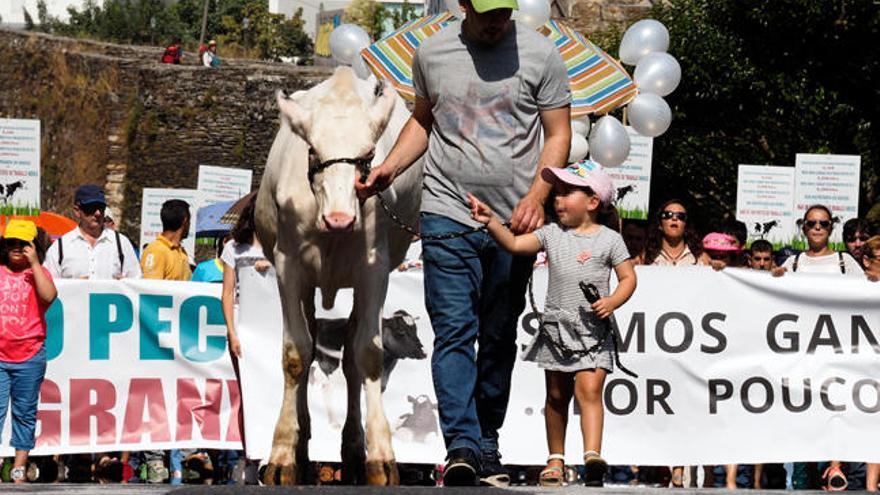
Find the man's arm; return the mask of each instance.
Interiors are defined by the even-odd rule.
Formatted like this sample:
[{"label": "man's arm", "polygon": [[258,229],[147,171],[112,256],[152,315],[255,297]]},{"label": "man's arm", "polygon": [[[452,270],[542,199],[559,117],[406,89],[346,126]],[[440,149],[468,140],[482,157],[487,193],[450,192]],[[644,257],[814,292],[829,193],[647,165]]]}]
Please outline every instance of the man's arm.
[{"label": "man's arm", "polygon": [[372,169],[365,183],[356,182],[355,186],[359,198],[365,199],[389,187],[396,176],[402,173],[427,151],[430,130],[433,123],[433,116],[431,112],[431,104],[427,99],[416,97],[415,106],[411,116],[404,126],[395,144],[381,165]]},{"label": "man's arm", "polygon": [[540,116],[544,133],[544,145],[540,155],[535,177],[531,186],[525,197],[517,204],[510,219],[512,232],[519,234],[531,232],[544,224],[544,211],[543,206],[553,186],[541,178],[541,171],[547,167],[565,167],[568,158],[571,139],[570,112],[570,106],[563,107],[540,111]]}]

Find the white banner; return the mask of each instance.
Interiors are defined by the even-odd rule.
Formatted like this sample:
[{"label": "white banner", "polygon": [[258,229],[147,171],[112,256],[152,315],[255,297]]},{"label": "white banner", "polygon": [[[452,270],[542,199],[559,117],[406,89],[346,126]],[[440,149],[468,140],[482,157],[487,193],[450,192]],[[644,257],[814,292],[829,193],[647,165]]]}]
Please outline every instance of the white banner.
[{"label": "white banner", "polygon": [[[861,157],[857,155],[840,155],[796,154],[795,193],[795,207],[796,217],[802,217],[807,207],[816,204],[822,204],[830,208],[836,224],[830,239],[832,247],[838,250],[845,249],[842,239],[842,225],[848,220],[858,216],[860,181],[860,169]],[[794,247],[805,249],[806,241],[801,235],[802,241]]]},{"label": "white banner", "polygon": [[736,218],[748,226],[749,240],[764,239],[770,241],[777,248],[792,244],[797,232],[795,217],[801,218],[793,212],[794,198],[794,180],[795,168],[789,167],[746,165],[739,165],[737,185],[737,203]]},{"label": "white banner", "polygon": [[[215,284],[142,280],[132,281],[102,281],[56,280],[60,296],[47,313],[48,330],[46,346],[48,365],[39,405],[36,455],[44,454],[195,447],[237,449],[241,444],[237,417],[238,387],[226,349],[225,326],[219,299],[220,286]],[[12,455],[8,442],[11,432],[8,414],[0,455]]]},{"label": "white banner", "polygon": [[[875,427],[880,409],[877,357],[880,350],[880,284],[834,275],[787,274],[778,279],[761,272],[733,269],[639,267],[637,293],[616,315],[622,337],[621,360],[640,376],[638,380],[616,372],[609,375],[605,388],[606,414],[603,453],[612,464],[676,465],[828,460],[880,462],[880,430]],[[41,395],[36,454],[185,447],[238,448],[237,387],[227,351],[218,284],[152,281],[58,281],[60,299],[49,312],[48,373]],[[393,338],[396,358],[384,398],[398,462],[440,463],[444,456],[429,365],[433,335],[424,307],[421,270],[392,272],[384,317],[385,340]],[[242,398],[249,457],[267,457],[282,395],[280,303],[272,274],[262,275],[247,269],[241,271]],[[346,398],[339,360],[341,329],[351,307],[351,291],[342,291],[332,312],[319,312],[319,351],[309,376],[312,423],[311,457],[316,460],[338,460]],[[546,456],[543,419],[544,374],[534,364],[518,361],[501,446],[506,464],[542,464]],[[567,437],[568,462],[576,463],[582,449],[577,417],[573,414]],[[538,326],[534,313],[528,307],[520,321],[519,347],[530,341]],[[546,269],[536,269],[533,290],[540,304],[546,289]],[[3,432],[5,446],[11,431],[7,419]]]},{"label": "white banner", "polygon": [[40,208],[40,163],[41,141],[41,120],[21,119],[8,119],[0,118],[0,215],[37,215]]},{"label": "white banner", "polygon": [[201,195],[202,204],[206,205],[226,201],[239,199],[251,191],[252,176],[253,170],[228,167],[222,167],[206,165],[200,165],[199,170],[197,188]]},{"label": "white banner", "polygon": [[[621,360],[640,377],[634,380],[616,371],[607,379],[604,454],[612,464],[676,465],[828,460],[880,461],[880,430],[875,427],[880,409],[880,383],[877,379],[877,356],[880,352],[880,285],[844,277],[792,274],[776,279],[765,273],[732,268],[719,273],[705,267],[673,269],[638,267],[639,286],[632,300],[616,313],[622,336]],[[386,327],[394,324],[395,312],[404,311],[414,318],[414,328],[394,334],[417,339],[425,358],[399,360],[390,375],[383,400],[392,430],[398,462],[440,463],[445,453],[439,427],[429,362],[433,335],[424,307],[421,271],[393,272],[384,314]],[[264,458],[269,451],[282,391],[280,312],[271,280],[256,275],[243,279],[240,333],[243,347],[242,372],[246,433],[249,455]],[[535,364],[518,361],[514,371],[512,395],[500,441],[505,464],[542,464],[546,458],[543,415],[544,377]],[[345,407],[344,379],[335,354],[318,353],[310,375],[309,405],[312,417],[311,458],[338,461]],[[577,463],[583,450],[577,417],[572,416],[567,437],[568,462]],[[537,328],[537,318],[528,308],[520,321],[519,347],[529,342]],[[322,317],[344,318],[350,309],[351,292],[340,293],[335,311]],[[536,269],[533,291],[540,302],[546,290],[546,269]],[[325,336],[321,347],[331,349],[341,336]]]},{"label": "white banner", "polygon": [[647,220],[650,196],[652,161],[653,138],[640,135],[631,127],[626,127],[631,143],[630,153],[626,161],[618,167],[607,168],[606,171],[613,181],[616,188],[614,202],[622,218]]},{"label": "white banner", "polygon": [[140,248],[156,239],[163,230],[160,214],[163,203],[172,199],[184,200],[189,204],[192,217],[188,236],[181,243],[192,261],[195,254],[196,222],[196,214],[201,204],[201,196],[199,190],[189,189],[143,188],[142,196],[140,234]]}]

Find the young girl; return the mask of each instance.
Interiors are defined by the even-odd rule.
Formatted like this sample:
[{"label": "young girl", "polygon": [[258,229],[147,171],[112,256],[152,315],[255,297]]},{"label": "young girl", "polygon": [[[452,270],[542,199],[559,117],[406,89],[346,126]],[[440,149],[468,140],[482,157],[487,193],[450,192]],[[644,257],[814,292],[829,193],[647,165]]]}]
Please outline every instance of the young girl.
[{"label": "young girl", "polygon": [[723,233],[713,232],[704,237],[702,243],[702,264],[708,265],[717,271],[724,269],[726,267],[740,267],[741,247],[737,239],[731,235]]},{"label": "young girl", "polygon": [[[498,243],[515,255],[533,255],[545,249],[549,264],[549,280],[542,327],[535,340],[525,352],[525,359],[537,362],[546,372],[545,424],[550,455],[539,481],[544,486],[560,486],[564,479],[564,448],[569,405],[573,395],[580,409],[587,486],[602,486],[607,464],[600,456],[604,415],[602,391],[606,375],[612,368],[613,337],[608,326],[612,312],[628,300],[636,287],[636,277],[623,239],[617,232],[599,223],[606,220],[617,229],[617,215],[610,203],[614,189],[611,180],[599,165],[589,162],[572,165],[565,169],[544,168],[542,178],[553,185],[556,194],[554,206],[560,222],[548,224],[532,233],[516,236],[504,227],[485,204],[469,194],[473,218],[484,224]],[[594,285],[602,297],[590,305],[579,286],[581,282]],[[619,281],[614,293],[609,296],[609,279],[612,266]]]},{"label": "young girl", "polygon": [[35,445],[36,413],[39,393],[46,369],[46,355],[44,345],[46,334],[45,312],[57,296],[56,289],[48,271],[41,266],[42,247],[33,243],[38,231],[33,222],[14,219],[7,224],[4,236],[0,241],[0,305],[3,309],[0,321],[0,427],[1,431],[11,399],[12,407],[12,432],[11,445],[15,450],[15,458],[11,476],[15,483],[24,483],[28,453]]}]

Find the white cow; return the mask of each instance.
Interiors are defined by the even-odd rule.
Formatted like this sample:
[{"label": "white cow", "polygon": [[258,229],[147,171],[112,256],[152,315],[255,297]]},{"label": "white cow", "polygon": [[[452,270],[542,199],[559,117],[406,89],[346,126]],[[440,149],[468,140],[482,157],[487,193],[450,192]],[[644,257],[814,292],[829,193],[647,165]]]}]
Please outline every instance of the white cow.
[{"label": "white cow", "polygon": [[[298,483],[301,473],[299,467],[308,462],[309,419],[307,399],[308,372],[312,363],[315,326],[314,289],[321,288],[324,307],[332,307],[338,289],[352,287],[355,300],[346,333],[342,367],[347,383],[348,406],[341,451],[346,481],[382,485],[399,483],[390,430],[383,408],[381,393],[382,362],[381,311],[386,295],[389,272],[402,261],[412,236],[392,223],[374,197],[360,205],[355,193],[355,181],[360,179],[367,164],[380,165],[409,116],[404,103],[391,86],[358,79],[349,67],[337,69],[332,77],[309,90],[298,92],[287,98],[280,91],[277,98],[281,113],[281,126],[269,154],[256,205],[256,231],[265,253],[277,270],[284,320],[284,351],[281,358],[285,381],[283,404],[277,421],[265,482],[273,483],[279,470],[282,484]],[[417,223],[421,192],[422,168],[418,163],[395,180],[394,185],[383,193],[388,203],[409,226]],[[361,386],[366,392],[366,436],[363,428],[360,408]]]}]

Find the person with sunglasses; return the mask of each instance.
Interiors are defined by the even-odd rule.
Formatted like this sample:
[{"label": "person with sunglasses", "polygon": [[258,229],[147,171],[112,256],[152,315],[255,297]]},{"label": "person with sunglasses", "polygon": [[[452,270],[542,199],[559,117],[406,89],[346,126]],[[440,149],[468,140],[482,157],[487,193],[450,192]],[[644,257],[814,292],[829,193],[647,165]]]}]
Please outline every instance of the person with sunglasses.
[{"label": "person with sunglasses", "polygon": [[[802,231],[809,245],[805,251],[789,258],[782,265],[772,270],[773,276],[781,276],[787,272],[838,274],[864,277],[864,271],[856,260],[847,253],[837,252],[830,248],[829,241],[833,228],[832,213],[826,205],[816,204],[807,208],[802,220]],[[848,485],[841,461],[831,461],[828,467],[823,473],[822,482],[825,488],[832,491],[845,490]],[[810,488],[810,465],[806,463],[794,463],[793,482],[796,488]]]},{"label": "person with sunglasses", "polygon": [[659,265],[668,266],[691,265],[697,264],[701,254],[701,241],[696,231],[688,221],[687,209],[681,201],[673,199],[663,203],[653,217],[649,226],[644,249],[637,263],[645,265]]},{"label": "person with sunglasses", "polygon": [[41,266],[42,247],[34,242],[37,236],[37,228],[32,221],[13,219],[7,225],[0,243],[0,304],[3,312],[0,321],[0,434],[11,402],[12,406],[12,425],[11,445],[16,451],[10,478],[17,484],[24,483],[29,452],[35,445],[36,418],[39,393],[46,369],[47,358],[44,344],[47,328],[45,313],[58,295],[50,273]]},{"label": "person with sunglasses", "polygon": [[78,187],[75,193],[73,211],[78,223],[77,227],[60,238],[49,248],[44,265],[55,278],[78,279],[116,279],[141,277],[141,269],[132,244],[126,236],[106,226],[105,219],[107,206],[104,193],[100,186],[89,184]]},{"label": "person with sunglasses", "polygon": [[853,276],[864,276],[864,272],[857,260],[848,253],[837,252],[830,248],[829,241],[833,227],[832,215],[830,209],[823,205],[813,205],[808,208],[803,216],[802,231],[807,241],[808,247],[804,252],[788,258],[781,267],[775,268],[772,273],[776,276],[780,276],[789,271],[811,273],[836,273]]}]

